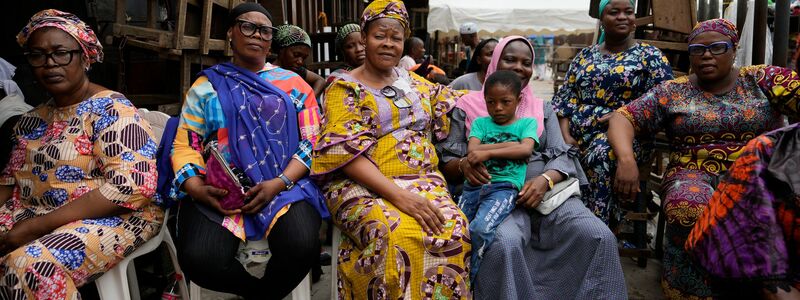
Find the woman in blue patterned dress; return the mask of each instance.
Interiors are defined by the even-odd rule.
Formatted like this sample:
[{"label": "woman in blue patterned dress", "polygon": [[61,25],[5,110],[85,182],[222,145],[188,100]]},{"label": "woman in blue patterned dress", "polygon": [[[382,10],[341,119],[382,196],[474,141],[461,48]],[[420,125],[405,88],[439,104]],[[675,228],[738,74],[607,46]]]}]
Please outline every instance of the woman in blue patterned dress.
[{"label": "woman in blue patterned dress", "polygon": [[[572,62],[566,75],[565,82],[553,99],[553,103],[560,122],[562,133],[566,142],[580,148],[582,166],[589,180],[589,184],[583,192],[588,207],[607,224],[615,210],[616,204],[612,201],[611,180],[615,168],[613,155],[606,136],[608,118],[614,110],[637,98],[661,82],[672,79],[672,72],[667,60],[658,49],[650,45],[637,42],[631,38],[630,33],[635,29],[633,1],[624,0],[605,0],[600,3],[601,20],[605,33],[605,40],[596,45],[583,49]],[[641,146],[636,143],[637,154],[642,154]],[[636,155],[646,158],[650,155]]]}]

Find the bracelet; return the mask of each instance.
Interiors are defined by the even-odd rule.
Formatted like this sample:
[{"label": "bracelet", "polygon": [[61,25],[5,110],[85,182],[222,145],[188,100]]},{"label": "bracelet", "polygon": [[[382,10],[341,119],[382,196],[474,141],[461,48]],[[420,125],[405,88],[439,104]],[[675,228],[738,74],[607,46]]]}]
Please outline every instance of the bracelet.
[{"label": "bracelet", "polygon": [[549,188],[549,190],[552,190],[554,187],[554,182],[551,177],[544,173],[542,173],[541,176],[545,178],[547,180]]},{"label": "bracelet", "polygon": [[292,189],[292,188],[295,184],[296,183],[292,181],[286,176],[282,173],[278,175],[278,178],[282,180],[284,183],[287,191]]},{"label": "bracelet", "polygon": [[459,158],[458,165],[458,169],[461,175],[465,174],[464,173],[462,167],[462,163],[465,158],[461,158],[460,160]]}]

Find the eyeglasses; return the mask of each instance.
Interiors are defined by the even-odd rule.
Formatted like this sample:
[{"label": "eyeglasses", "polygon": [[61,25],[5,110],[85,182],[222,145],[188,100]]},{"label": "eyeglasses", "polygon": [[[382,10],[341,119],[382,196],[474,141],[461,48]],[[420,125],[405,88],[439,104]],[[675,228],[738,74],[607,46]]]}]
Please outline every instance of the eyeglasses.
[{"label": "eyeglasses", "polygon": [[77,50],[59,50],[52,52],[48,53],[36,52],[28,52],[24,53],[30,65],[35,68],[41,67],[47,64],[48,59],[52,59],[57,66],[62,66],[69,65],[71,62],[75,53],[82,53],[82,50]]},{"label": "eyeglasses", "polygon": [[712,55],[720,55],[726,53],[729,49],[733,47],[732,43],[725,41],[721,41],[719,42],[715,42],[707,46],[702,44],[690,44],[688,47],[688,51],[689,55],[694,56],[700,56],[704,55],[707,50],[711,52]]},{"label": "eyeglasses", "polygon": [[401,109],[411,107],[412,104],[410,100],[406,98],[403,91],[393,86],[387,86],[383,88],[380,91],[383,96],[392,100],[395,106]]},{"label": "eyeglasses", "polygon": [[273,35],[277,28],[270,26],[264,25],[260,25],[244,20],[238,19],[239,28],[242,34],[248,37],[253,37],[257,30],[263,40],[268,41],[272,39]]}]

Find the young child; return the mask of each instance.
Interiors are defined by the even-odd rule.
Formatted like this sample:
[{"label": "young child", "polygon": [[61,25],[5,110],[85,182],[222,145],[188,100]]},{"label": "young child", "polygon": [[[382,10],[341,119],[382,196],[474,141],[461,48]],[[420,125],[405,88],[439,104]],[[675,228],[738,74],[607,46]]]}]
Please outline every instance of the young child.
[{"label": "young child", "polygon": [[527,160],[531,155],[538,141],[536,120],[531,118],[516,118],[516,110],[520,100],[521,82],[516,73],[509,71],[497,71],[487,78],[484,85],[484,96],[489,117],[478,118],[473,121],[469,138],[467,162],[473,165],[484,164],[491,177],[491,183],[480,186],[475,186],[465,183],[459,205],[470,222],[469,228],[472,241],[471,276],[474,281],[484,252],[492,243],[497,226],[509,215],[516,205],[516,197],[524,183],[527,167]]}]

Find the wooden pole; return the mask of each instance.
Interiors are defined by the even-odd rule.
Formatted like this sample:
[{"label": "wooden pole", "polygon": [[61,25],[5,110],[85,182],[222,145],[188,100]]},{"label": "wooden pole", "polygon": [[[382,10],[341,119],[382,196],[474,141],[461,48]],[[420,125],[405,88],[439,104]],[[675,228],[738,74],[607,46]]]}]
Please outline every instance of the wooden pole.
[{"label": "wooden pole", "polygon": [[699,4],[698,8],[697,17],[700,22],[704,21],[707,19],[708,11],[708,0],[699,0]]},{"label": "wooden pole", "polygon": [[756,0],[755,3],[754,18],[752,63],[754,65],[764,64],[766,45],[767,15],[767,0]]},{"label": "wooden pole", "polygon": [[746,21],[748,6],[748,0],[737,0],[737,16],[736,20],[737,30],[740,36],[742,35],[743,31],[743,27]]},{"label": "wooden pole", "polygon": [[720,5],[719,0],[710,0],[709,7],[708,5],[707,19],[715,19],[720,17],[719,12]]},{"label": "wooden pole", "polygon": [[775,0],[775,13],[773,43],[773,58],[772,65],[787,67],[787,59],[789,44],[789,24],[790,5],[789,0]]}]

